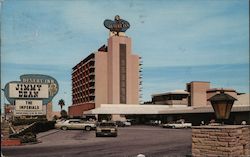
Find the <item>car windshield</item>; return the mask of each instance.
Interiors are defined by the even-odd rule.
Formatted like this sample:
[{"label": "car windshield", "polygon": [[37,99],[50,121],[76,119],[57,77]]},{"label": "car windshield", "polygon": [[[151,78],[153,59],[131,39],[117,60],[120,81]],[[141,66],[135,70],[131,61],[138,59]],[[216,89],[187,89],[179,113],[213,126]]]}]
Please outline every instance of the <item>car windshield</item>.
[{"label": "car windshield", "polygon": [[113,123],[100,123],[99,127],[100,126],[115,126],[115,124]]}]

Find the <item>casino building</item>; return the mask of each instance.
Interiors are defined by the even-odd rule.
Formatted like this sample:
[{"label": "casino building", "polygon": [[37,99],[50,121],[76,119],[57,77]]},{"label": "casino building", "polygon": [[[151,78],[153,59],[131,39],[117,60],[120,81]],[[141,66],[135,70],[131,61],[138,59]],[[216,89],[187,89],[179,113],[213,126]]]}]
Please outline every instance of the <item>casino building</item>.
[{"label": "casino building", "polygon": [[243,120],[250,124],[250,116],[249,93],[237,93],[234,89],[216,88],[210,88],[210,82],[200,81],[193,81],[186,84],[186,88],[183,90],[177,90],[164,93],[153,94],[151,101],[143,104],[139,104],[140,91],[141,87],[141,66],[140,57],[132,52],[132,42],[131,38],[125,35],[125,32],[130,26],[128,22],[119,18],[119,16],[116,16],[114,21],[110,20],[104,20],[104,26],[110,30],[107,45],[102,45],[97,51],[92,53],[73,67],[72,70],[72,95],[73,103],[68,110],[70,117],[82,117],[88,115],[98,115],[99,121],[103,118],[115,120],[126,118],[129,119],[134,119],[139,123],[145,123],[151,120],[156,120],[164,122],[164,123],[181,119],[185,119],[191,122],[195,125],[199,125],[201,121],[209,122],[210,120],[215,118],[213,109],[208,99],[221,92],[223,92],[232,97],[236,100],[232,109],[232,113],[229,119],[230,123],[240,124]]},{"label": "casino building", "polygon": [[107,42],[107,46],[104,45],[98,49],[98,51],[92,53],[73,67],[72,70],[72,98],[73,104],[69,108],[69,114],[71,117],[82,116],[83,112],[92,109],[99,107],[102,104],[139,104],[140,72],[140,59],[138,55],[133,54],[132,47],[132,41],[130,37],[126,36],[124,32],[129,28],[129,23],[126,21],[119,18],[119,16],[115,16],[115,21],[109,20],[104,20],[104,25],[110,30],[109,37]]}]

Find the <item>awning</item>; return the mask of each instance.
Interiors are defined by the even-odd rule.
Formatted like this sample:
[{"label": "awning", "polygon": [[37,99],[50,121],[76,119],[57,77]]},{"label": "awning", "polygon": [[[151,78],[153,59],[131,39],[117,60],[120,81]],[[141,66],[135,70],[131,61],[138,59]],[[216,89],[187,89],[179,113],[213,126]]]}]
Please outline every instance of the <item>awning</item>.
[{"label": "awning", "polygon": [[[152,114],[174,114],[193,113],[210,113],[214,112],[212,106],[202,107],[191,107],[184,105],[148,105],[130,104],[102,104],[100,107],[87,111],[84,112],[84,114],[126,114]],[[241,112],[250,111],[250,106],[233,106],[231,113],[232,112]]]}]

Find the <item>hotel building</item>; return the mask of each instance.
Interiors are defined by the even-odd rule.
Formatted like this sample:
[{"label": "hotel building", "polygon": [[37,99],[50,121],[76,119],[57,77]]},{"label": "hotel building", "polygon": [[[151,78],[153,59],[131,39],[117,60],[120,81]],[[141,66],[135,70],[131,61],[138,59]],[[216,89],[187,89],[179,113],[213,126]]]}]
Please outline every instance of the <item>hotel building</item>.
[{"label": "hotel building", "polygon": [[100,107],[100,104],[139,104],[140,73],[140,60],[139,56],[132,53],[132,39],[121,32],[119,36],[112,33],[110,33],[107,46],[103,45],[97,52],[92,53],[73,67],[72,72],[72,94],[73,104],[69,108],[69,114],[71,117],[82,116],[84,111]]},{"label": "hotel building", "polygon": [[[193,81],[186,84],[185,90],[178,90],[164,93],[152,94],[152,101],[140,105],[139,101],[141,85],[141,66],[140,57],[132,53],[132,41],[130,37],[126,36],[124,32],[130,25],[116,16],[115,21],[107,20],[104,24],[110,31],[110,33],[107,44],[99,48],[98,51],[92,53],[73,67],[72,72],[72,94],[73,104],[69,108],[69,117],[81,117],[84,115],[98,115],[99,120],[106,116],[107,116],[113,120],[117,120],[123,118],[135,119],[140,123],[144,123],[150,120],[160,120],[163,122],[167,122],[183,118],[191,122],[195,125],[199,125],[201,121],[208,121],[215,118],[213,109],[208,99],[222,91],[238,100],[234,104],[230,120],[231,123],[239,123],[244,120],[250,123],[249,118],[250,114],[249,97],[249,93],[244,94],[236,92],[234,89],[216,88],[210,88],[210,82],[198,81]],[[116,30],[120,26],[124,26],[126,29]]]}]

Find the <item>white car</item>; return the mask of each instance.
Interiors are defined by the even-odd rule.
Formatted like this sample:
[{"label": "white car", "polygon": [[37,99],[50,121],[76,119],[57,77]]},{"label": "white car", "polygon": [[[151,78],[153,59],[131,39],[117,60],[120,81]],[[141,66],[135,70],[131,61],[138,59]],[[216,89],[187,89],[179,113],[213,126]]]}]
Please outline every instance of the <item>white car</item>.
[{"label": "white car", "polygon": [[97,127],[96,126],[95,122],[85,121],[78,119],[68,119],[70,120],[60,121],[55,124],[55,128],[64,130],[73,129],[80,129],[88,131],[93,130]]},{"label": "white car", "polygon": [[117,126],[115,122],[111,122],[112,121],[108,122],[103,122],[99,123],[99,124],[96,128],[96,137],[105,136],[110,136],[117,137],[118,133],[118,131]]},{"label": "white car", "polygon": [[128,121],[124,121],[125,126],[131,126],[131,122]]},{"label": "white car", "polygon": [[191,128],[192,124],[193,123],[186,123],[183,121],[178,121],[174,123],[170,123],[164,124],[161,126],[164,128]]}]

